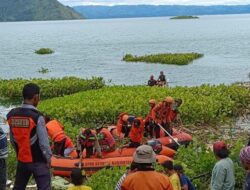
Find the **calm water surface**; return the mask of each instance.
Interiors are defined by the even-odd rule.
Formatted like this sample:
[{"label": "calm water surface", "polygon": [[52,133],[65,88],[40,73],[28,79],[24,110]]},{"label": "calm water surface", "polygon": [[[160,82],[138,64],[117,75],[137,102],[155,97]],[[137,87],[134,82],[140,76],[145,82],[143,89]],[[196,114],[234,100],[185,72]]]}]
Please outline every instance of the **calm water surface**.
[{"label": "calm water surface", "polygon": [[[162,70],[166,73],[171,82],[171,86],[180,85],[186,85],[190,86],[199,85],[203,83],[215,84],[224,83],[228,84],[237,81],[245,81],[250,71],[250,15],[229,15],[225,16],[201,16],[200,19],[188,20],[171,20],[167,17],[157,18],[121,19],[99,20],[65,21],[0,23],[0,78],[35,77],[40,77],[44,78],[68,76],[71,75],[85,78],[93,76],[102,76],[106,81],[111,79],[111,84],[145,84],[151,74],[158,76],[159,72]],[[128,63],[121,61],[124,54],[129,53],[140,55],[154,53],[166,53],[169,52],[195,52],[204,53],[204,57],[187,66],[179,66],[154,64],[134,63]],[[42,47],[48,47],[54,49],[55,53],[51,55],[36,55],[33,51]],[[48,68],[51,72],[44,74],[37,73],[41,67]]]}]

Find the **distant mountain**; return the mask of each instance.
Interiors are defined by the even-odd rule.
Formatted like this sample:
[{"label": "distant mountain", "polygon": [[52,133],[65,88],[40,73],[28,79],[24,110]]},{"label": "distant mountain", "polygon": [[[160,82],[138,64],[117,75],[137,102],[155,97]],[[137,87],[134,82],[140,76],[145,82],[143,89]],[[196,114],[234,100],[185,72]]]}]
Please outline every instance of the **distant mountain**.
[{"label": "distant mountain", "polygon": [[64,6],[56,0],[0,0],[0,21],[28,21],[49,20],[64,20],[77,19],[81,19],[83,18],[79,13],[75,12],[72,8]]},{"label": "distant mountain", "polygon": [[203,15],[226,14],[235,14],[250,13],[250,5],[230,6],[199,6],[165,5],[155,6],[151,5],[123,5],[119,6],[79,6],[73,7],[74,9],[85,17],[89,19],[112,18],[120,18],[143,17],[151,17],[170,16],[193,15]]}]

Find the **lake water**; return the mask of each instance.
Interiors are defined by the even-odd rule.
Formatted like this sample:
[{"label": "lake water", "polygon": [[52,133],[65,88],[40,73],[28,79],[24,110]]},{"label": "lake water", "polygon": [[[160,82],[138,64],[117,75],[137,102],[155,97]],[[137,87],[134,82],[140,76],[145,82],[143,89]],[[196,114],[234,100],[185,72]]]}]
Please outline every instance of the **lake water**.
[{"label": "lake water", "polygon": [[[35,77],[50,78],[48,77],[76,76],[84,78],[94,76],[102,76],[106,81],[111,80],[110,84],[145,84],[151,74],[155,74],[156,78],[162,69],[170,80],[170,86],[181,85],[186,85],[190,86],[199,85],[205,83],[213,84],[224,83],[228,84],[237,81],[246,81],[250,70],[250,15],[244,15],[208,16],[201,16],[200,19],[188,20],[170,20],[169,17],[154,18],[118,19],[70,21],[24,22],[0,23],[0,78],[13,78],[22,77],[26,78]],[[167,53],[169,52],[194,52],[203,53],[205,56],[189,65],[185,66],[137,63],[128,63],[121,61],[124,54],[129,53],[140,55],[158,53]],[[55,53],[51,55],[36,55],[33,51],[43,47],[48,47],[54,49]],[[48,68],[51,72],[44,74],[37,73],[41,67]]]},{"label": "lake water", "polygon": [[[110,84],[145,84],[151,74],[158,75],[161,70],[165,72],[170,82],[170,86],[181,85],[193,86],[205,83],[214,84],[224,83],[229,84],[238,81],[247,81],[250,70],[250,15],[245,15],[203,16],[199,19],[189,20],[170,20],[169,17],[155,18],[120,19],[68,21],[30,22],[22,22],[0,23],[0,78],[15,78],[20,77],[27,78],[36,77],[47,78],[52,77],[75,76],[81,77],[102,76],[106,81],[111,80]],[[139,55],[158,53],[167,53],[169,52],[174,53],[193,52],[204,53],[204,57],[195,61],[191,64],[186,66],[163,65],[159,64],[129,63],[121,61],[122,57],[127,53]],[[55,53],[51,55],[36,55],[33,51],[43,47],[48,47],[54,49]],[[0,116],[5,116],[10,108],[6,106],[0,106]],[[41,67],[48,68],[51,72],[44,74],[37,73]]]}]

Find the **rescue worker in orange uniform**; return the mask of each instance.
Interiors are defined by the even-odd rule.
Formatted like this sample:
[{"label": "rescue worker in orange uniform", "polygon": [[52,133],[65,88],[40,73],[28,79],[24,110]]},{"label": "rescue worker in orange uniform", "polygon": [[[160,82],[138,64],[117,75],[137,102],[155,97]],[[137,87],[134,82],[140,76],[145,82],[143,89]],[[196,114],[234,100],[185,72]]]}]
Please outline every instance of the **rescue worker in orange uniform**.
[{"label": "rescue worker in orange uniform", "polygon": [[176,99],[171,107],[170,119],[171,123],[170,125],[171,129],[173,127],[180,127],[180,130],[183,126],[182,125],[182,120],[181,120],[179,108],[182,104],[182,99]]},{"label": "rescue worker in orange uniform", "polygon": [[54,119],[52,120],[48,117],[46,117],[46,127],[48,132],[48,136],[49,136],[53,144],[52,146],[53,154],[60,156],[67,157],[72,157],[76,158],[77,157],[77,153],[75,147],[75,146],[70,138],[66,135],[64,131],[64,127],[59,121]]},{"label": "rescue worker in orange uniform", "polygon": [[[87,129],[83,128],[79,136],[78,137],[78,143],[80,147],[79,149],[78,147],[78,157],[80,157],[83,150],[86,149],[86,158],[90,158],[95,152],[96,150],[98,158],[99,157],[101,157],[101,151],[100,146],[98,142],[97,136],[96,136],[95,132],[90,129]],[[95,151],[94,149],[95,147]]]},{"label": "rescue worker in orange uniform", "polygon": [[96,130],[97,138],[101,148],[102,153],[103,152],[111,152],[115,150],[115,140],[114,138],[108,129],[103,127],[102,125],[101,125],[96,128]]},{"label": "rescue worker in orange uniform", "polygon": [[[170,116],[171,112],[171,107],[174,101],[172,97],[170,96],[169,96],[164,99],[166,100],[164,100],[157,105],[154,110],[156,114],[155,119],[156,123],[161,125],[168,133],[172,134],[172,132],[170,128],[171,118]],[[159,138],[160,136],[160,129],[158,124],[158,127],[155,127],[156,138]],[[166,132],[165,135],[167,135]]]},{"label": "rescue worker in orange uniform", "polygon": [[45,120],[43,114],[37,110],[37,106],[40,100],[40,87],[33,83],[27,83],[23,88],[23,103],[21,107],[15,108],[10,111],[7,115],[8,123],[10,127],[10,141],[16,153],[18,161],[16,171],[16,177],[14,186],[14,190],[20,189],[22,190],[26,189],[26,185],[28,184],[29,180],[32,175],[35,179],[37,186],[38,190],[50,190],[51,188],[50,183],[51,185],[50,164],[52,155],[49,144],[48,136],[45,125]]},{"label": "rescue worker in orange uniform", "polygon": [[156,115],[155,111],[156,105],[156,100],[154,99],[153,99],[149,100],[149,102],[150,110],[146,117],[144,122],[145,124],[145,135],[143,136],[150,136],[148,137],[153,138],[154,134],[154,129],[156,126],[155,119]]},{"label": "rescue worker in orange uniform", "polygon": [[130,140],[129,147],[137,147],[141,145],[143,137],[144,131],[144,123],[142,118],[140,117],[136,117],[133,122],[132,125],[132,127],[130,131],[129,136]]},{"label": "rescue worker in orange uniform", "polygon": [[125,113],[121,113],[118,118],[117,125],[117,132],[120,138],[128,137],[131,127],[131,125],[135,117],[134,116],[130,116],[126,113],[124,112]]}]

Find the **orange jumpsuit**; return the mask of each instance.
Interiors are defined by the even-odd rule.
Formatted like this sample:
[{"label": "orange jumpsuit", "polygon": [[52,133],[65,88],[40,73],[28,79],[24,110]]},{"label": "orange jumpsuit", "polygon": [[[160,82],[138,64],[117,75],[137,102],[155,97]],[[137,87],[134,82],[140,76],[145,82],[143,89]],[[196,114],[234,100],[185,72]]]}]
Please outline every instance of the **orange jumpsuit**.
[{"label": "orange jumpsuit", "polygon": [[139,120],[140,124],[139,126],[136,126],[134,122],[132,125],[132,127],[130,131],[129,136],[131,142],[129,146],[132,147],[137,147],[141,145],[139,144],[141,144],[144,132],[144,123],[142,118],[139,117],[135,119],[136,120],[134,121]]}]

